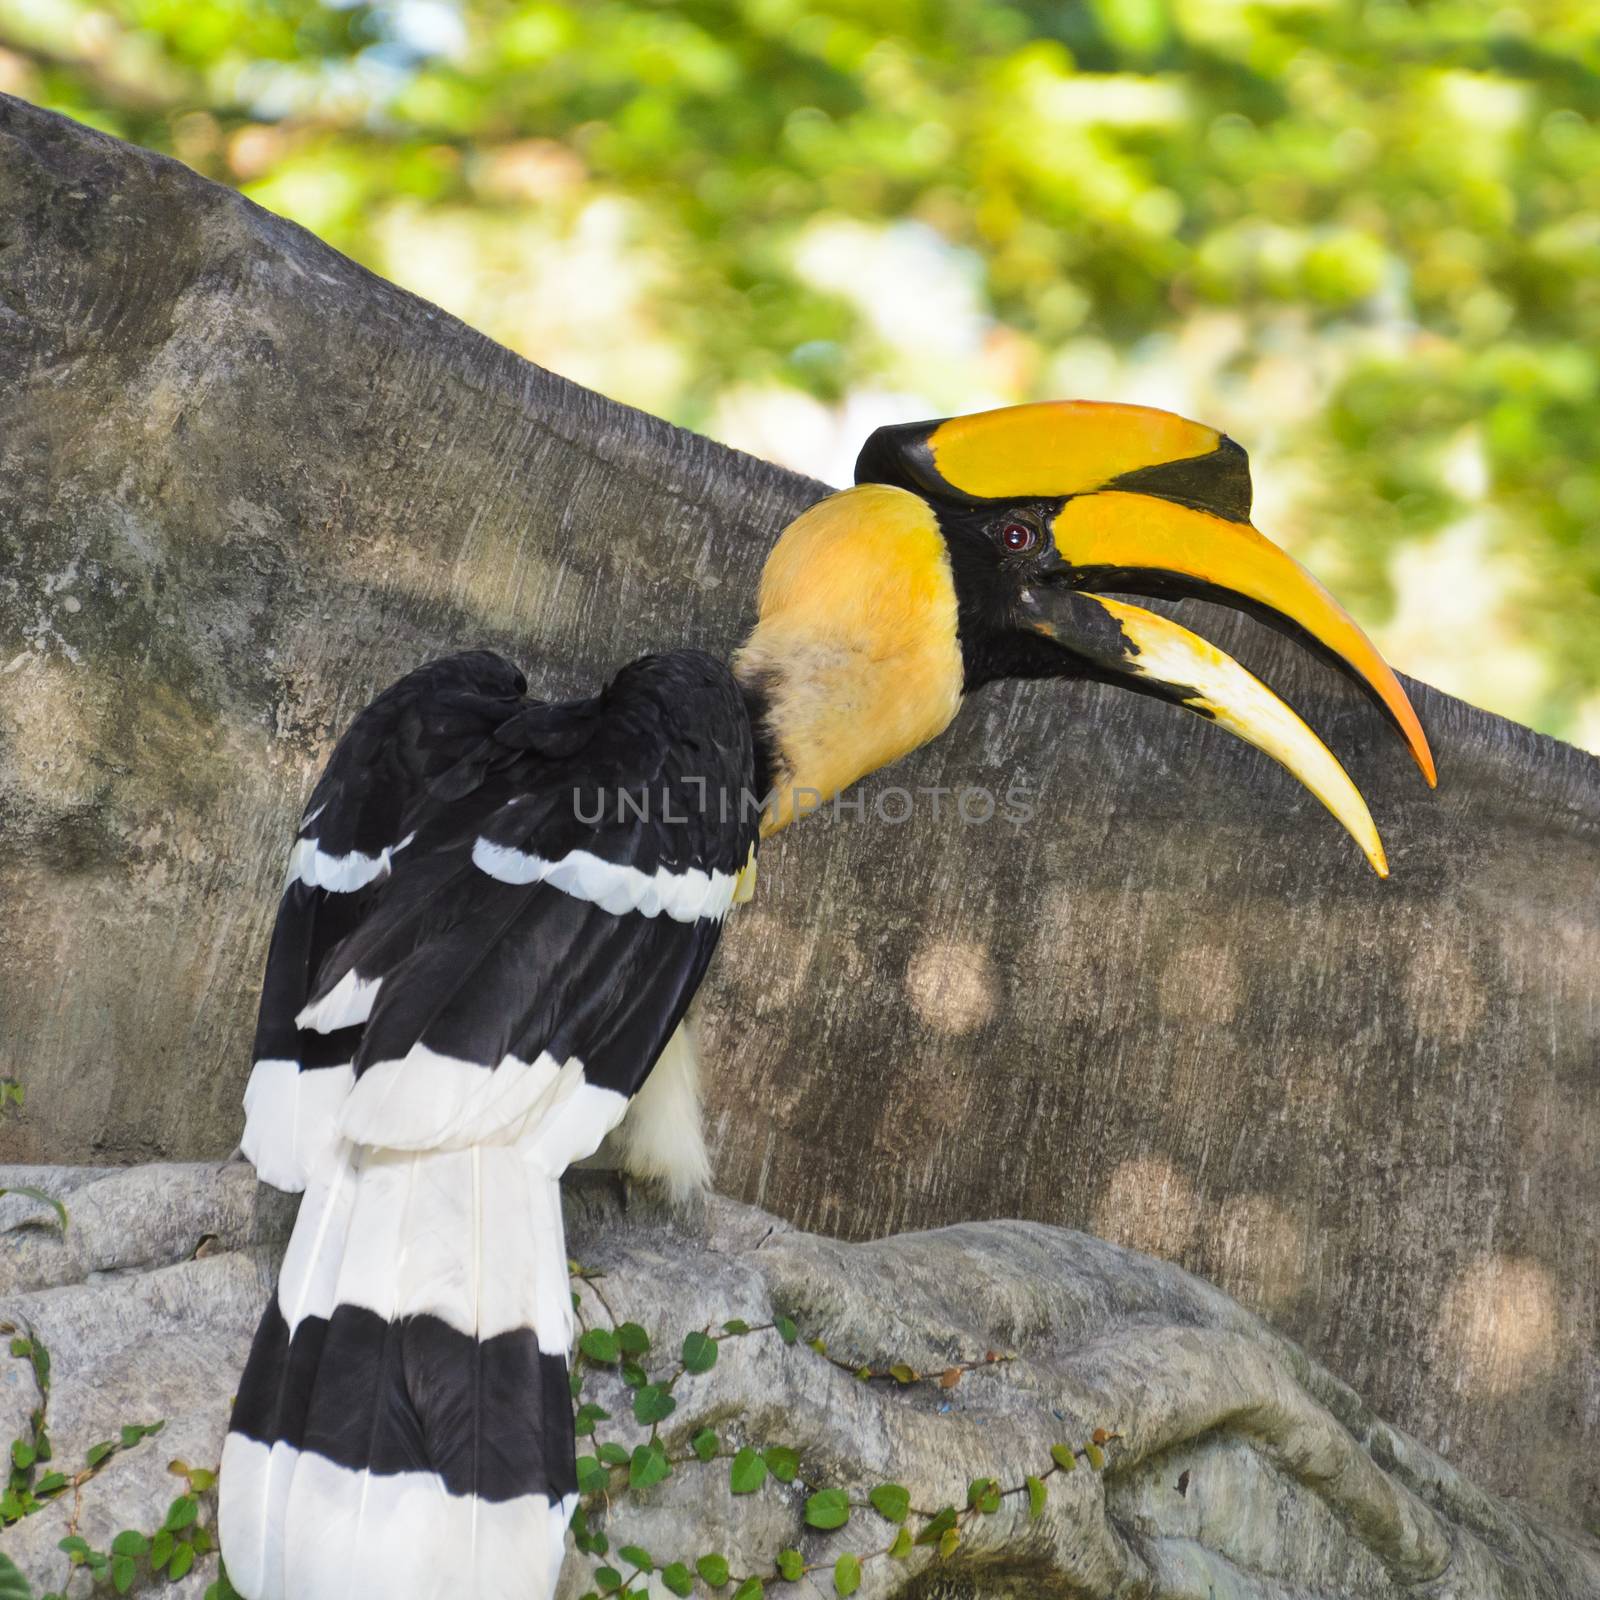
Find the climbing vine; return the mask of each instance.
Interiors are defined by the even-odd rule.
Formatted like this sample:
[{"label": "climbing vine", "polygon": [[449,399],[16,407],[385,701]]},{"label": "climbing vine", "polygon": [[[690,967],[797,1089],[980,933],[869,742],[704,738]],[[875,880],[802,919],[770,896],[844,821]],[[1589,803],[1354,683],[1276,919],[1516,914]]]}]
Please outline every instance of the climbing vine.
[{"label": "climbing vine", "polygon": [[163,1422],[124,1426],[118,1438],[99,1442],[88,1449],[81,1467],[69,1472],[56,1467],[47,1423],[51,1388],[51,1363],[48,1349],[29,1327],[9,1322],[0,1323],[0,1337],[8,1337],[10,1355],[29,1364],[38,1402],[30,1411],[27,1433],[12,1441],[9,1450],[5,1488],[0,1494],[0,1526],[9,1526],[69,1492],[77,1493],[119,1452],[160,1431]]},{"label": "climbing vine", "polygon": [[[13,1186],[9,1188],[0,1188],[0,1198],[10,1195],[22,1196],[51,1208],[64,1234],[68,1224],[68,1215],[65,1207],[60,1200],[41,1190],[27,1186]],[[0,1076],[0,1122],[4,1121],[8,1115],[21,1109],[25,1103],[25,1089],[23,1084],[14,1077]]]},{"label": "climbing vine", "polygon": [[[868,1562],[906,1560],[921,1548],[944,1560],[955,1554],[975,1519],[997,1513],[1008,1499],[1024,1500],[1030,1521],[1044,1514],[1051,1479],[1085,1465],[1094,1472],[1105,1469],[1108,1449],[1120,1435],[1100,1427],[1082,1444],[1056,1443],[1046,1461],[1012,1485],[984,1477],[969,1484],[964,1504],[917,1508],[905,1486],[892,1482],[850,1487],[819,1484],[803,1477],[801,1456],[792,1446],[736,1444],[708,1425],[697,1430],[681,1448],[667,1449],[660,1427],[677,1409],[674,1391],[684,1376],[712,1371],[727,1341],[769,1336],[792,1348],[799,1342],[799,1327],[783,1314],[756,1325],[737,1318],[687,1333],[675,1360],[653,1378],[646,1367],[653,1341],[642,1325],[617,1320],[596,1281],[603,1275],[569,1263],[573,1277],[593,1292],[607,1325],[590,1326],[581,1295],[572,1299],[582,1325],[571,1376],[578,1437],[592,1446],[577,1459],[579,1503],[571,1522],[575,1545],[593,1564],[585,1600],[646,1600],[652,1574],[675,1596],[689,1597],[699,1583],[731,1600],[760,1600],[769,1583],[796,1582],[811,1573],[830,1569],[834,1590],[843,1597],[856,1593]],[[608,1529],[618,1501],[684,1470],[710,1470],[726,1462],[727,1490],[735,1496],[756,1494],[770,1479],[801,1494],[805,1526],[822,1533],[841,1529],[854,1518],[871,1518],[885,1530],[881,1548],[809,1561],[797,1547],[779,1549],[762,1569],[737,1574],[722,1552],[685,1553],[666,1560],[638,1543],[614,1541]],[[881,1369],[838,1360],[819,1339],[808,1348],[859,1380],[955,1389],[967,1375],[1010,1359],[997,1351],[926,1374],[901,1361]],[[614,1370],[628,1393],[634,1422],[649,1428],[647,1440],[630,1448],[605,1437],[604,1425],[615,1419],[597,1400],[583,1398],[589,1378]]]},{"label": "climbing vine", "polygon": [[[215,1529],[204,1517],[217,1476],[215,1470],[194,1468],[181,1459],[169,1462],[168,1471],[183,1481],[184,1489],[172,1500],[160,1525],[150,1532],[127,1528],[117,1533],[106,1550],[97,1549],[78,1532],[82,1490],[116,1457],[162,1432],[165,1421],[121,1425],[116,1436],[90,1445],[80,1466],[70,1471],[56,1466],[48,1426],[52,1371],[49,1350],[33,1329],[17,1323],[0,1323],[0,1336],[9,1337],[9,1355],[29,1364],[37,1396],[26,1433],[10,1443],[5,1490],[0,1495],[0,1527],[8,1527],[71,1495],[73,1507],[66,1534],[57,1545],[67,1558],[68,1574],[64,1587],[41,1594],[37,1600],[69,1600],[72,1595],[106,1590],[125,1595],[140,1577],[175,1582],[187,1576],[199,1559],[218,1550]],[[36,1600],[29,1580],[7,1556],[0,1554],[0,1600]],[[218,1578],[206,1591],[206,1600],[239,1600],[219,1563]],[[86,1576],[87,1588],[76,1582],[80,1573]]]},{"label": "climbing vine", "polygon": [[[838,1596],[856,1594],[869,1563],[906,1561],[919,1551],[944,1560],[957,1553],[973,1524],[1015,1498],[1035,1520],[1045,1511],[1052,1479],[1079,1469],[1102,1470],[1118,1434],[1099,1427],[1082,1443],[1062,1442],[1014,1484],[983,1477],[968,1485],[964,1503],[916,1507],[906,1486],[888,1481],[861,1485],[831,1485],[807,1477],[800,1452],[789,1444],[744,1444],[706,1425],[669,1450],[660,1430],[677,1409],[676,1388],[685,1377],[712,1372],[729,1341],[770,1338],[791,1349],[802,1345],[799,1326],[782,1313],[758,1324],[735,1318],[687,1333],[675,1357],[651,1375],[654,1341],[643,1325],[615,1317],[597,1273],[573,1263],[569,1271],[605,1317],[592,1323],[582,1293],[572,1293],[581,1328],[570,1374],[580,1455],[576,1461],[580,1502],[570,1523],[577,1550],[590,1564],[585,1600],[647,1600],[653,1575],[673,1596],[690,1597],[700,1585],[723,1600],[760,1600],[768,1586],[827,1571]],[[177,1582],[218,1549],[211,1513],[217,1472],[174,1459],[167,1469],[184,1483],[157,1528],[119,1531],[102,1550],[78,1532],[81,1491],[113,1458],[161,1432],[163,1421],[129,1424],[87,1450],[82,1465],[70,1471],[55,1466],[48,1427],[51,1380],[50,1354],[31,1327],[0,1323],[12,1357],[29,1363],[38,1398],[24,1436],[12,1442],[0,1526],[9,1526],[71,1495],[74,1508],[59,1547],[68,1562],[66,1582],[37,1600],[76,1600],[105,1593],[126,1594],[137,1584]],[[655,1486],[680,1471],[724,1474],[727,1491],[734,1497],[755,1495],[771,1483],[794,1493],[806,1527],[823,1534],[868,1521],[883,1532],[877,1547],[811,1559],[791,1545],[741,1573],[718,1551],[660,1553],[612,1534],[629,1494]],[[950,1389],[1011,1359],[997,1350],[926,1373],[898,1360],[880,1368],[841,1360],[819,1339],[803,1347],[862,1382]],[[587,1393],[601,1372],[620,1378],[634,1422],[649,1433],[631,1448],[608,1434],[613,1413]],[[0,1600],[36,1600],[29,1580],[8,1558],[0,1554]],[[238,1600],[220,1561],[205,1600]]]},{"label": "climbing vine", "polygon": [[[175,1582],[188,1575],[198,1559],[218,1549],[214,1527],[202,1520],[206,1494],[216,1485],[215,1469],[194,1469],[181,1459],[169,1462],[168,1472],[184,1480],[185,1490],[172,1500],[159,1527],[147,1533],[128,1528],[115,1535],[107,1551],[99,1551],[73,1531],[58,1546],[67,1555],[73,1574],[80,1570],[88,1571],[92,1588],[106,1582],[117,1595],[125,1594],[141,1576]],[[206,1590],[206,1600],[238,1600],[219,1561],[218,1579]],[[43,1595],[40,1600],[69,1600],[65,1593]]]}]

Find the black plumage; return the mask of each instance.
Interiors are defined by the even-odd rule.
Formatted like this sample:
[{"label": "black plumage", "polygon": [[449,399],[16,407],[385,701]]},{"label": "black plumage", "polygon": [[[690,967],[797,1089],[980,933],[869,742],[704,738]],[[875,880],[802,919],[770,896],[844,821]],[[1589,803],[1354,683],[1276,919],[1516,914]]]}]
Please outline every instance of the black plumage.
[{"label": "black plumage", "polygon": [[[526,698],[524,677],[500,656],[478,652],[431,663],[382,693],[343,736],[307,805],[269,953],[244,1147],[268,1182],[307,1190],[295,1237],[240,1386],[227,1452],[224,1536],[242,1593],[279,1600],[339,1600],[341,1553],[371,1542],[419,1484],[442,1502],[430,1515],[442,1530],[468,1504],[475,1593],[511,1592],[503,1550],[557,1553],[576,1484],[566,1362],[571,1315],[556,1180],[568,1164],[592,1153],[644,1081],[693,999],[758,836],[751,720],[728,667],[690,650],[636,660],[596,697],[555,705]],[[328,1578],[308,1550],[341,1551]]]}]

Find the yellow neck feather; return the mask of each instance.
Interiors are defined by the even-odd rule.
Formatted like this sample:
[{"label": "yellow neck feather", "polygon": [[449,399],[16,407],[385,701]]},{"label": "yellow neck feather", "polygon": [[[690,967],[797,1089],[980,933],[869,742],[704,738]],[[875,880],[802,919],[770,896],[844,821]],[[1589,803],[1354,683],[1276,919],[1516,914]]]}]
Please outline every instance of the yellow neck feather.
[{"label": "yellow neck feather", "polygon": [[757,625],[733,661],[740,682],[764,691],[776,756],[772,787],[777,797],[763,818],[763,834],[777,832],[810,803],[813,794],[829,799],[847,785],[929,741],[948,726],[960,704],[963,678],[955,588],[945,545],[931,508],[917,495],[882,485],[863,485],[831,496],[806,511],[785,530],[763,570]]}]

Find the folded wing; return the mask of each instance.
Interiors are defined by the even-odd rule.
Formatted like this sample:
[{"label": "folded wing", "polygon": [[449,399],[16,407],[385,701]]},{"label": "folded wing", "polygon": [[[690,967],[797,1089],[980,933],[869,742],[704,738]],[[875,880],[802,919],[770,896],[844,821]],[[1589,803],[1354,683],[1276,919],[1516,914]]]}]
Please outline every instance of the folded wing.
[{"label": "folded wing", "polygon": [[548,1594],[555,1580],[575,1483],[566,1354],[572,1331],[557,1178],[605,1138],[663,1050],[699,985],[756,838],[749,718],[726,666],[694,651],[634,662],[595,699],[553,706],[527,700],[517,671],[494,655],[459,656],[412,673],[372,705],[341,742],[306,811],[269,959],[244,1145],[266,1180],[307,1190],[279,1283],[243,1377],[224,1461],[221,1529],[231,1575],[246,1600],[346,1600],[376,1571],[393,1600]]}]

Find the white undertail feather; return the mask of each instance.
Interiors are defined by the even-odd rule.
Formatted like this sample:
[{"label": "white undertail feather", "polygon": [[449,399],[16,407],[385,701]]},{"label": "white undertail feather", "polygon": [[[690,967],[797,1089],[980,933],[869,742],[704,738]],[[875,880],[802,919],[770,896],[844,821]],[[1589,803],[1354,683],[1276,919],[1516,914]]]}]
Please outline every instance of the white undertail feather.
[{"label": "white undertail feather", "polygon": [[333,1160],[340,1142],[336,1126],[341,1108],[355,1081],[351,1065],[302,1071],[295,1060],[262,1059],[254,1064],[243,1101],[247,1119],[240,1146],[262,1181],[285,1191],[298,1192]]},{"label": "white undertail feather", "polygon": [[[390,1320],[428,1312],[484,1339],[513,1327],[533,1327],[542,1351],[565,1354],[571,1341],[572,1319],[559,1186],[530,1141],[454,1151],[374,1151],[341,1142],[338,1155],[309,1184],[279,1279],[280,1308],[291,1329],[307,1316],[328,1316],[337,1303],[365,1307]],[[318,1456],[230,1435],[224,1451],[219,1522],[224,1552],[236,1590],[253,1600],[547,1600],[559,1571],[571,1503],[550,1504],[538,1494],[498,1503],[449,1494],[432,1472],[374,1475],[352,1471]]]},{"label": "white undertail feather", "polygon": [[619,1124],[608,1137],[595,1158],[595,1164],[661,1183],[679,1201],[711,1186],[711,1164],[704,1137],[698,1066],[692,1024],[687,1018],[672,1035],[657,1062]]},{"label": "white undertail feather", "polygon": [[[230,1432],[224,1446],[219,1486],[219,1529],[233,1586],[247,1600],[288,1600],[284,1586],[288,1498],[300,1459],[299,1452],[280,1443],[270,1448]],[[332,1304],[354,1200],[356,1150],[340,1140],[326,1165],[311,1174],[280,1274],[278,1289],[280,1307],[291,1331],[305,1315]]]},{"label": "white undertail feather", "polygon": [[[287,1570],[289,1584],[310,1582],[289,1592],[246,1587],[226,1532],[223,1536],[231,1580],[248,1600],[414,1600],[548,1600],[558,1582],[567,1526],[576,1500],[547,1505],[540,1495],[496,1504],[443,1495],[430,1474],[405,1473],[371,1478],[367,1501],[369,1526],[393,1530],[389,1539],[368,1539],[360,1558],[364,1565],[355,1577],[308,1572],[292,1555]],[[351,1495],[355,1476],[317,1455],[306,1455],[296,1468],[291,1511],[315,1513],[319,1506],[336,1505]],[[242,1483],[265,1462],[265,1447],[230,1436],[224,1456],[224,1474]],[[476,1572],[466,1566],[461,1551],[473,1548]],[[406,1532],[426,1529],[426,1536],[409,1538]]]},{"label": "white undertail feather", "polygon": [[531,1062],[507,1055],[491,1072],[472,1062],[447,1057],[418,1042],[403,1058],[369,1063],[340,1112],[339,1132],[359,1144],[389,1149],[465,1149],[477,1144],[513,1144],[529,1138],[543,1151],[548,1169],[559,1174],[571,1161],[590,1154],[625,1111],[626,1097],[588,1081],[576,1056],[560,1063],[544,1051]]}]

